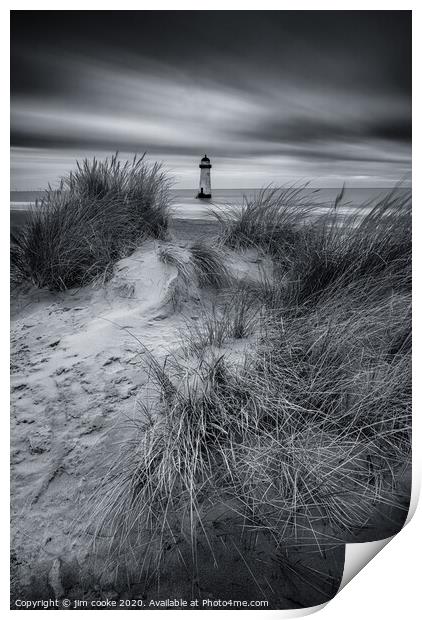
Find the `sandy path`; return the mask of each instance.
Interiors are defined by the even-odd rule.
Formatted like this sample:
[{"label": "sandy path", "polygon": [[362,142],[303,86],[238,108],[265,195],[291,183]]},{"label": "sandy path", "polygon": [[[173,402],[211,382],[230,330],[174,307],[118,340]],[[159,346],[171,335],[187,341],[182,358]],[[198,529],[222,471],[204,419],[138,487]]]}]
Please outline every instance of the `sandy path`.
[{"label": "sandy path", "polygon": [[94,490],[101,463],[105,465],[117,456],[121,439],[121,430],[116,434],[114,428],[131,430],[125,422],[137,414],[137,394],[148,378],[140,360],[143,352],[137,338],[159,358],[176,344],[182,316],[167,311],[166,295],[177,273],[174,267],[163,265],[158,259],[156,243],[148,242],[130,258],[119,262],[114,278],[103,288],[89,288],[57,294],[32,290],[21,291],[13,299],[11,332],[12,362],[11,389],[12,411],[11,426],[12,448],[12,543],[21,580],[51,570],[54,561],[69,562],[81,555],[81,542],[72,538],[74,522],[78,519],[78,501],[88,498]]}]

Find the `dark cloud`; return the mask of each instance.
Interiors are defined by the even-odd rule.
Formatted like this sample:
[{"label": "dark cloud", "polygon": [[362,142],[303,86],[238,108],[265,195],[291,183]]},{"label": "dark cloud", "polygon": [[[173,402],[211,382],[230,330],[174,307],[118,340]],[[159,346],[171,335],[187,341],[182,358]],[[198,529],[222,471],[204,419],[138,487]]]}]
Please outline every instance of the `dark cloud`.
[{"label": "dark cloud", "polygon": [[325,183],[338,183],[341,175],[349,179],[362,178],[362,166],[367,165],[365,177],[374,177],[374,182],[394,182],[399,174],[410,171],[411,107],[411,12],[407,11],[256,11],[159,11],[56,11],[12,11],[11,44],[12,145],[17,183],[25,180],[25,162],[34,169],[35,153],[45,168],[42,179],[47,175],[52,153],[64,153],[63,162],[77,153],[124,151],[129,153],[146,151],[169,162],[189,185],[194,185],[196,157],[205,150],[225,164],[224,183],[230,184],[225,172],[236,169],[236,180],[244,169],[245,184],[252,175],[260,185],[270,181],[280,165],[286,176],[321,176]]},{"label": "dark cloud", "polygon": [[391,113],[389,118],[382,120],[366,117],[363,113],[360,118],[342,120],[341,118],[330,120],[322,118],[304,118],[292,117],[287,120],[274,119],[255,128],[245,129],[242,133],[251,137],[262,138],[270,142],[281,143],[293,141],[297,143],[308,143],[334,141],[344,142],[351,141],[365,141],[371,138],[408,144],[411,142],[412,130],[410,119],[402,118]]},{"label": "dark cloud", "polygon": [[372,137],[398,142],[406,143],[410,143],[412,138],[412,126],[410,117],[408,118],[402,118],[392,119],[391,122],[375,122],[372,126],[368,128],[368,135]]},{"label": "dark cloud", "polygon": [[[410,91],[411,77],[411,11],[242,11],[158,11],[57,11],[12,11],[12,64],[24,49],[32,54],[43,48],[57,55],[78,54],[93,58],[104,58],[126,64],[131,57],[134,67],[139,57],[157,60],[171,66],[182,67],[193,74],[214,74],[219,59],[234,61],[234,67],[226,69],[229,80],[235,75],[238,62],[249,66],[253,77],[257,69],[275,76],[281,67],[300,79],[314,76],[316,80],[341,84],[360,84],[368,88],[385,88]],[[25,78],[18,72],[12,71],[12,90],[25,90]],[[224,80],[226,76],[223,70],[219,77]]]}]

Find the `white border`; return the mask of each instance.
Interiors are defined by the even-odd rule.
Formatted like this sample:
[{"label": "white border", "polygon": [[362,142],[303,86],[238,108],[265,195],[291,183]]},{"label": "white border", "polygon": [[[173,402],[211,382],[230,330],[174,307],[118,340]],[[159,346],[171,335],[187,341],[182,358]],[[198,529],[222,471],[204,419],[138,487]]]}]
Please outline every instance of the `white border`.
[{"label": "white border", "polygon": [[[416,550],[417,543],[421,541],[422,519],[420,509],[411,521],[364,570],[319,613],[319,617],[326,619],[371,618],[374,614],[381,619],[414,618],[419,617],[419,591],[420,557]],[[292,3],[263,0],[258,4],[249,0],[233,2],[218,0],[210,0],[206,3],[180,1],[130,2],[122,0],[118,5],[119,10],[325,10],[413,10],[414,31],[413,42],[414,73],[413,80],[414,95],[413,106],[416,112],[413,119],[414,137],[413,170],[421,170],[419,148],[421,99],[420,94],[420,80],[416,72],[422,56],[420,48],[421,28],[416,2],[366,1],[317,3],[299,1]],[[8,291],[9,205],[9,41],[9,10],[116,10],[116,3],[109,0],[64,2],[38,1],[36,8],[33,1],[8,2],[8,7],[1,9],[0,32],[2,80],[3,95],[0,100],[2,144],[0,174],[0,192],[4,200],[0,211],[1,223],[2,257],[0,268],[2,291]],[[9,347],[9,317],[6,302],[0,306],[1,316],[0,324],[1,336],[2,422],[5,428],[1,434],[3,467],[0,469],[4,502],[3,507],[8,505],[7,499],[9,482],[8,435],[9,378],[8,358]],[[414,412],[413,421],[414,443],[413,469],[415,486],[419,489],[421,468],[420,393],[419,387],[420,379],[419,367],[421,336],[420,320],[414,320],[414,343],[415,347],[414,368]],[[414,317],[422,317],[421,298],[418,277],[422,263],[419,237],[422,233],[420,212],[422,208],[420,183],[417,172],[413,181],[414,205]],[[9,513],[4,509],[1,516],[2,546],[1,601],[3,610],[11,614],[20,613],[16,611],[9,611],[9,543],[7,533],[9,529]],[[298,613],[277,611],[260,611],[259,617],[297,617]],[[167,617],[177,620],[183,612],[154,611],[152,616]],[[210,612],[220,618],[238,616],[247,612]]]}]

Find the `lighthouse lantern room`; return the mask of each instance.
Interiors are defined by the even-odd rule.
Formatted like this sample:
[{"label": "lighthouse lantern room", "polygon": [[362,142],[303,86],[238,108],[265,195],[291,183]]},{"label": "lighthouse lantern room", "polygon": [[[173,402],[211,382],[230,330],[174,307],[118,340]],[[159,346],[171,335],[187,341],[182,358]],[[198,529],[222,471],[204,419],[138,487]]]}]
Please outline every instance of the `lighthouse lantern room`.
[{"label": "lighthouse lantern room", "polygon": [[199,166],[200,170],[200,176],[199,191],[196,197],[199,198],[203,198],[207,199],[211,198],[211,176],[210,171],[212,166],[209,159],[206,154],[205,154],[201,161]]}]

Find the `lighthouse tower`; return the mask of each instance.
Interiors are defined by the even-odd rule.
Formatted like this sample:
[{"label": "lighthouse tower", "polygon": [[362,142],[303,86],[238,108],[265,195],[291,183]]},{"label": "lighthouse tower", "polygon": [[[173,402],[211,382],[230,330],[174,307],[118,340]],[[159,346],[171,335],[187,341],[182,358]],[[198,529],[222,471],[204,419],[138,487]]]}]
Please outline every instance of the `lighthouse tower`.
[{"label": "lighthouse tower", "polygon": [[205,153],[205,156],[201,160],[199,167],[201,171],[200,176],[199,191],[196,197],[199,198],[211,198],[211,176],[210,174],[211,166],[210,160]]}]

